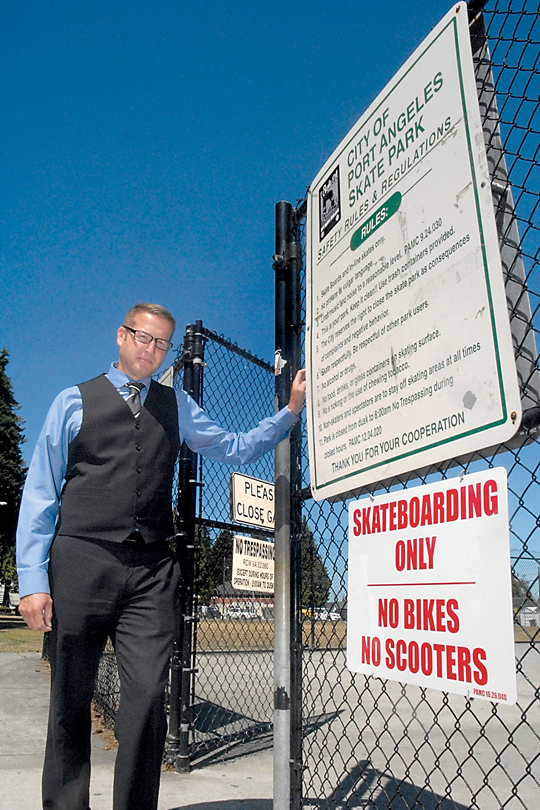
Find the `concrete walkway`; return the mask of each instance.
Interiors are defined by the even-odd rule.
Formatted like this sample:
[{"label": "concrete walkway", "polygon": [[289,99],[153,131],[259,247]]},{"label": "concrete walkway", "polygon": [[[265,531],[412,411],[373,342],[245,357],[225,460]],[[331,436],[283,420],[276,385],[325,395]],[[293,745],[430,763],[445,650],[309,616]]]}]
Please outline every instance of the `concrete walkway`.
[{"label": "concrete walkway", "polygon": [[[40,787],[48,707],[49,677],[38,653],[0,653],[0,810],[41,810]],[[171,772],[162,772],[159,810],[247,810],[272,810],[272,751],[268,749],[261,752],[194,769],[190,774],[182,775]],[[91,793],[90,801],[92,810],[111,810],[112,783],[115,751],[109,749],[103,735],[92,734],[93,751]]]}]

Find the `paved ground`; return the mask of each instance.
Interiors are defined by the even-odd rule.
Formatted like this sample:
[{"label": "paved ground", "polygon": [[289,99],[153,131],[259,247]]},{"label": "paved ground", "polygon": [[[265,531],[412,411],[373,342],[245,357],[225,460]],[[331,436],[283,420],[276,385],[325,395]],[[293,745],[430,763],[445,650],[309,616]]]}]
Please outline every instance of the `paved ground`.
[{"label": "paved ground", "polygon": [[[39,810],[41,770],[43,756],[48,705],[49,678],[38,653],[1,653],[0,659],[0,810]],[[269,748],[260,752],[215,765],[207,765],[183,776],[170,771],[162,774],[159,810],[242,810],[272,810],[272,752]],[[110,810],[112,780],[115,752],[107,748],[103,735],[93,734],[93,766],[91,790],[91,810]]]},{"label": "paved ground", "polygon": [[[365,807],[369,791],[378,798],[368,806],[384,808],[399,787],[401,803],[391,803],[398,810],[416,806],[417,785],[423,785],[429,772],[431,794],[423,793],[423,806],[468,810],[471,794],[479,794],[475,806],[484,810],[517,809],[536,810],[540,805],[540,761],[538,755],[540,651],[527,645],[517,645],[518,671],[518,705],[498,707],[496,713],[488,701],[474,701],[470,710],[464,712],[464,698],[450,695],[448,699],[435,690],[427,690],[424,698],[415,687],[403,693],[400,685],[389,681],[386,685],[374,678],[366,689],[363,678],[355,679],[345,668],[344,651],[317,651],[305,656],[306,705],[314,721],[306,730],[305,759],[307,784],[303,806],[322,809],[347,802],[350,807]],[[40,810],[40,781],[48,702],[48,676],[38,653],[0,654],[0,810]],[[159,810],[246,810],[272,810],[272,741],[258,741],[259,752],[234,758],[235,749],[226,761],[197,768],[187,775],[163,772]],[[93,735],[92,810],[109,810],[115,751],[109,750],[103,735]],[[225,681],[215,699],[224,707],[238,711],[236,684]],[[220,654],[206,655],[205,663],[208,672],[227,671]],[[247,671],[259,671],[266,655],[270,667],[271,653],[246,656]],[[262,716],[267,703],[269,684],[265,684],[259,694]],[[453,800],[438,805],[450,783]]]},{"label": "paved ground", "polygon": [[[346,669],[345,651],[314,651],[304,662],[304,707],[311,717],[320,719],[307,728],[304,749],[304,765],[309,776],[304,790],[304,807],[333,791],[337,807],[346,802],[348,807],[388,808],[390,799],[399,791],[399,797],[391,802],[392,810],[407,810],[414,807],[466,810],[472,806],[481,810],[536,810],[540,807],[540,759],[539,755],[540,703],[537,696],[540,677],[540,652],[530,645],[516,644],[516,656],[519,663],[517,679],[518,703],[509,706],[476,699],[467,710],[464,697],[409,685],[404,690],[398,682],[355,676]],[[418,786],[424,786],[421,803],[417,805]],[[374,804],[368,798],[372,791],[376,795]],[[442,800],[451,788],[451,800]]]}]

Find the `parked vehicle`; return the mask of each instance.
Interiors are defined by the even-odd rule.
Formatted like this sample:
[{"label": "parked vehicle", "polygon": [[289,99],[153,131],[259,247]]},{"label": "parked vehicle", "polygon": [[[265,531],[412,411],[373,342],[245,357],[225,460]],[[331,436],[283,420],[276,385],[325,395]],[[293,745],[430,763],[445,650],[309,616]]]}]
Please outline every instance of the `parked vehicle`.
[{"label": "parked vehicle", "polygon": [[232,619],[240,619],[244,620],[249,619],[249,620],[258,618],[255,611],[246,606],[230,606],[225,612],[225,618]]},{"label": "parked vehicle", "polygon": [[330,620],[331,621],[337,621],[341,618],[339,614],[333,611],[327,611],[326,609],[322,609],[317,613],[317,618],[322,621]]},{"label": "parked vehicle", "polygon": [[324,608],[318,608],[312,609],[308,608],[304,608],[302,611],[304,617],[310,619],[308,618],[313,618],[319,621],[337,621],[341,620],[340,614],[334,611],[329,611]]},{"label": "parked vehicle", "polygon": [[217,606],[213,605],[203,605],[198,607],[198,612],[199,616],[207,618],[221,618],[221,613]]}]

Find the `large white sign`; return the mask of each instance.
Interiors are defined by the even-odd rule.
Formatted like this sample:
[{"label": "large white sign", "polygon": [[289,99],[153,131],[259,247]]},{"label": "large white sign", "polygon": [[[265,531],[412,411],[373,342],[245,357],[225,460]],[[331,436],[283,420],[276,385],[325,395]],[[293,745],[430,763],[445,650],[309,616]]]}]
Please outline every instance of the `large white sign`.
[{"label": "large white sign", "polygon": [[521,409],[487,164],[470,49],[466,5],[456,4],[368,109],[322,169],[311,186],[308,202],[307,293],[308,429],[312,494],[317,499],[342,495],[366,485],[508,440],[520,425]]},{"label": "large white sign", "polygon": [[275,550],[274,543],[261,539],[235,535],[233,539],[232,584],[235,589],[242,590],[263,592],[271,595],[274,591],[274,568]]},{"label": "large white sign", "polygon": [[349,509],[349,571],[347,665],[353,671],[492,701],[516,703],[516,688],[506,471],[500,467],[479,473],[352,503]]},{"label": "large white sign", "polygon": [[230,513],[232,521],[258,527],[269,530],[274,530],[275,516],[275,484],[235,472],[230,475]]}]

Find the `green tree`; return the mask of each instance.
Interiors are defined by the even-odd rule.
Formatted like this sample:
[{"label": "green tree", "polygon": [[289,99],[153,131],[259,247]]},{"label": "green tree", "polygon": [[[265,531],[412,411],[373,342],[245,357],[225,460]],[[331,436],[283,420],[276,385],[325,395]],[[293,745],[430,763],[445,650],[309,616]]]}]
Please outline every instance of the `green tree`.
[{"label": "green tree", "polygon": [[0,581],[5,585],[3,605],[8,607],[10,592],[16,585],[15,559],[14,550],[16,526],[20,503],[26,472],[26,466],[22,457],[21,446],[25,439],[22,432],[23,420],[15,413],[20,408],[13,395],[11,382],[6,372],[9,359],[9,352],[4,347],[0,353],[0,500],[4,505],[0,505]]},{"label": "green tree", "polygon": [[[232,580],[232,566],[233,532],[229,530],[222,530],[212,545],[204,527],[201,533],[199,572],[197,588],[199,596],[199,604],[206,604],[216,593],[216,589],[224,583]],[[302,594],[303,604],[307,606],[322,607],[327,601],[331,586],[331,579],[326,570],[325,565],[317,546],[313,533],[304,520],[301,533],[302,541],[302,577],[303,587]]]},{"label": "green tree", "polygon": [[214,586],[211,579],[210,566],[211,568],[211,538],[206,526],[201,526],[196,529],[198,556],[197,578],[195,586],[198,599],[198,605],[206,605],[215,593]]},{"label": "green tree", "polygon": [[304,519],[301,532],[302,546],[302,604],[307,607],[322,607],[327,602],[331,584],[331,579],[328,574],[323,560],[320,554],[312,531]]},{"label": "green tree", "polygon": [[227,582],[231,582],[233,533],[229,530],[222,530],[213,543],[207,529],[203,526],[199,531],[198,545],[199,549],[198,572],[196,587],[199,605],[208,604],[211,598],[216,595],[216,588]]},{"label": "green tree", "polygon": [[513,572],[512,573],[512,595],[514,607],[518,609],[535,603],[531,598],[530,584],[525,578],[520,576]]},{"label": "green tree", "polygon": [[222,530],[212,545],[210,550],[208,571],[212,589],[212,595],[215,595],[217,587],[222,585],[226,582],[231,582],[232,578],[232,570],[233,532],[229,530]]}]

